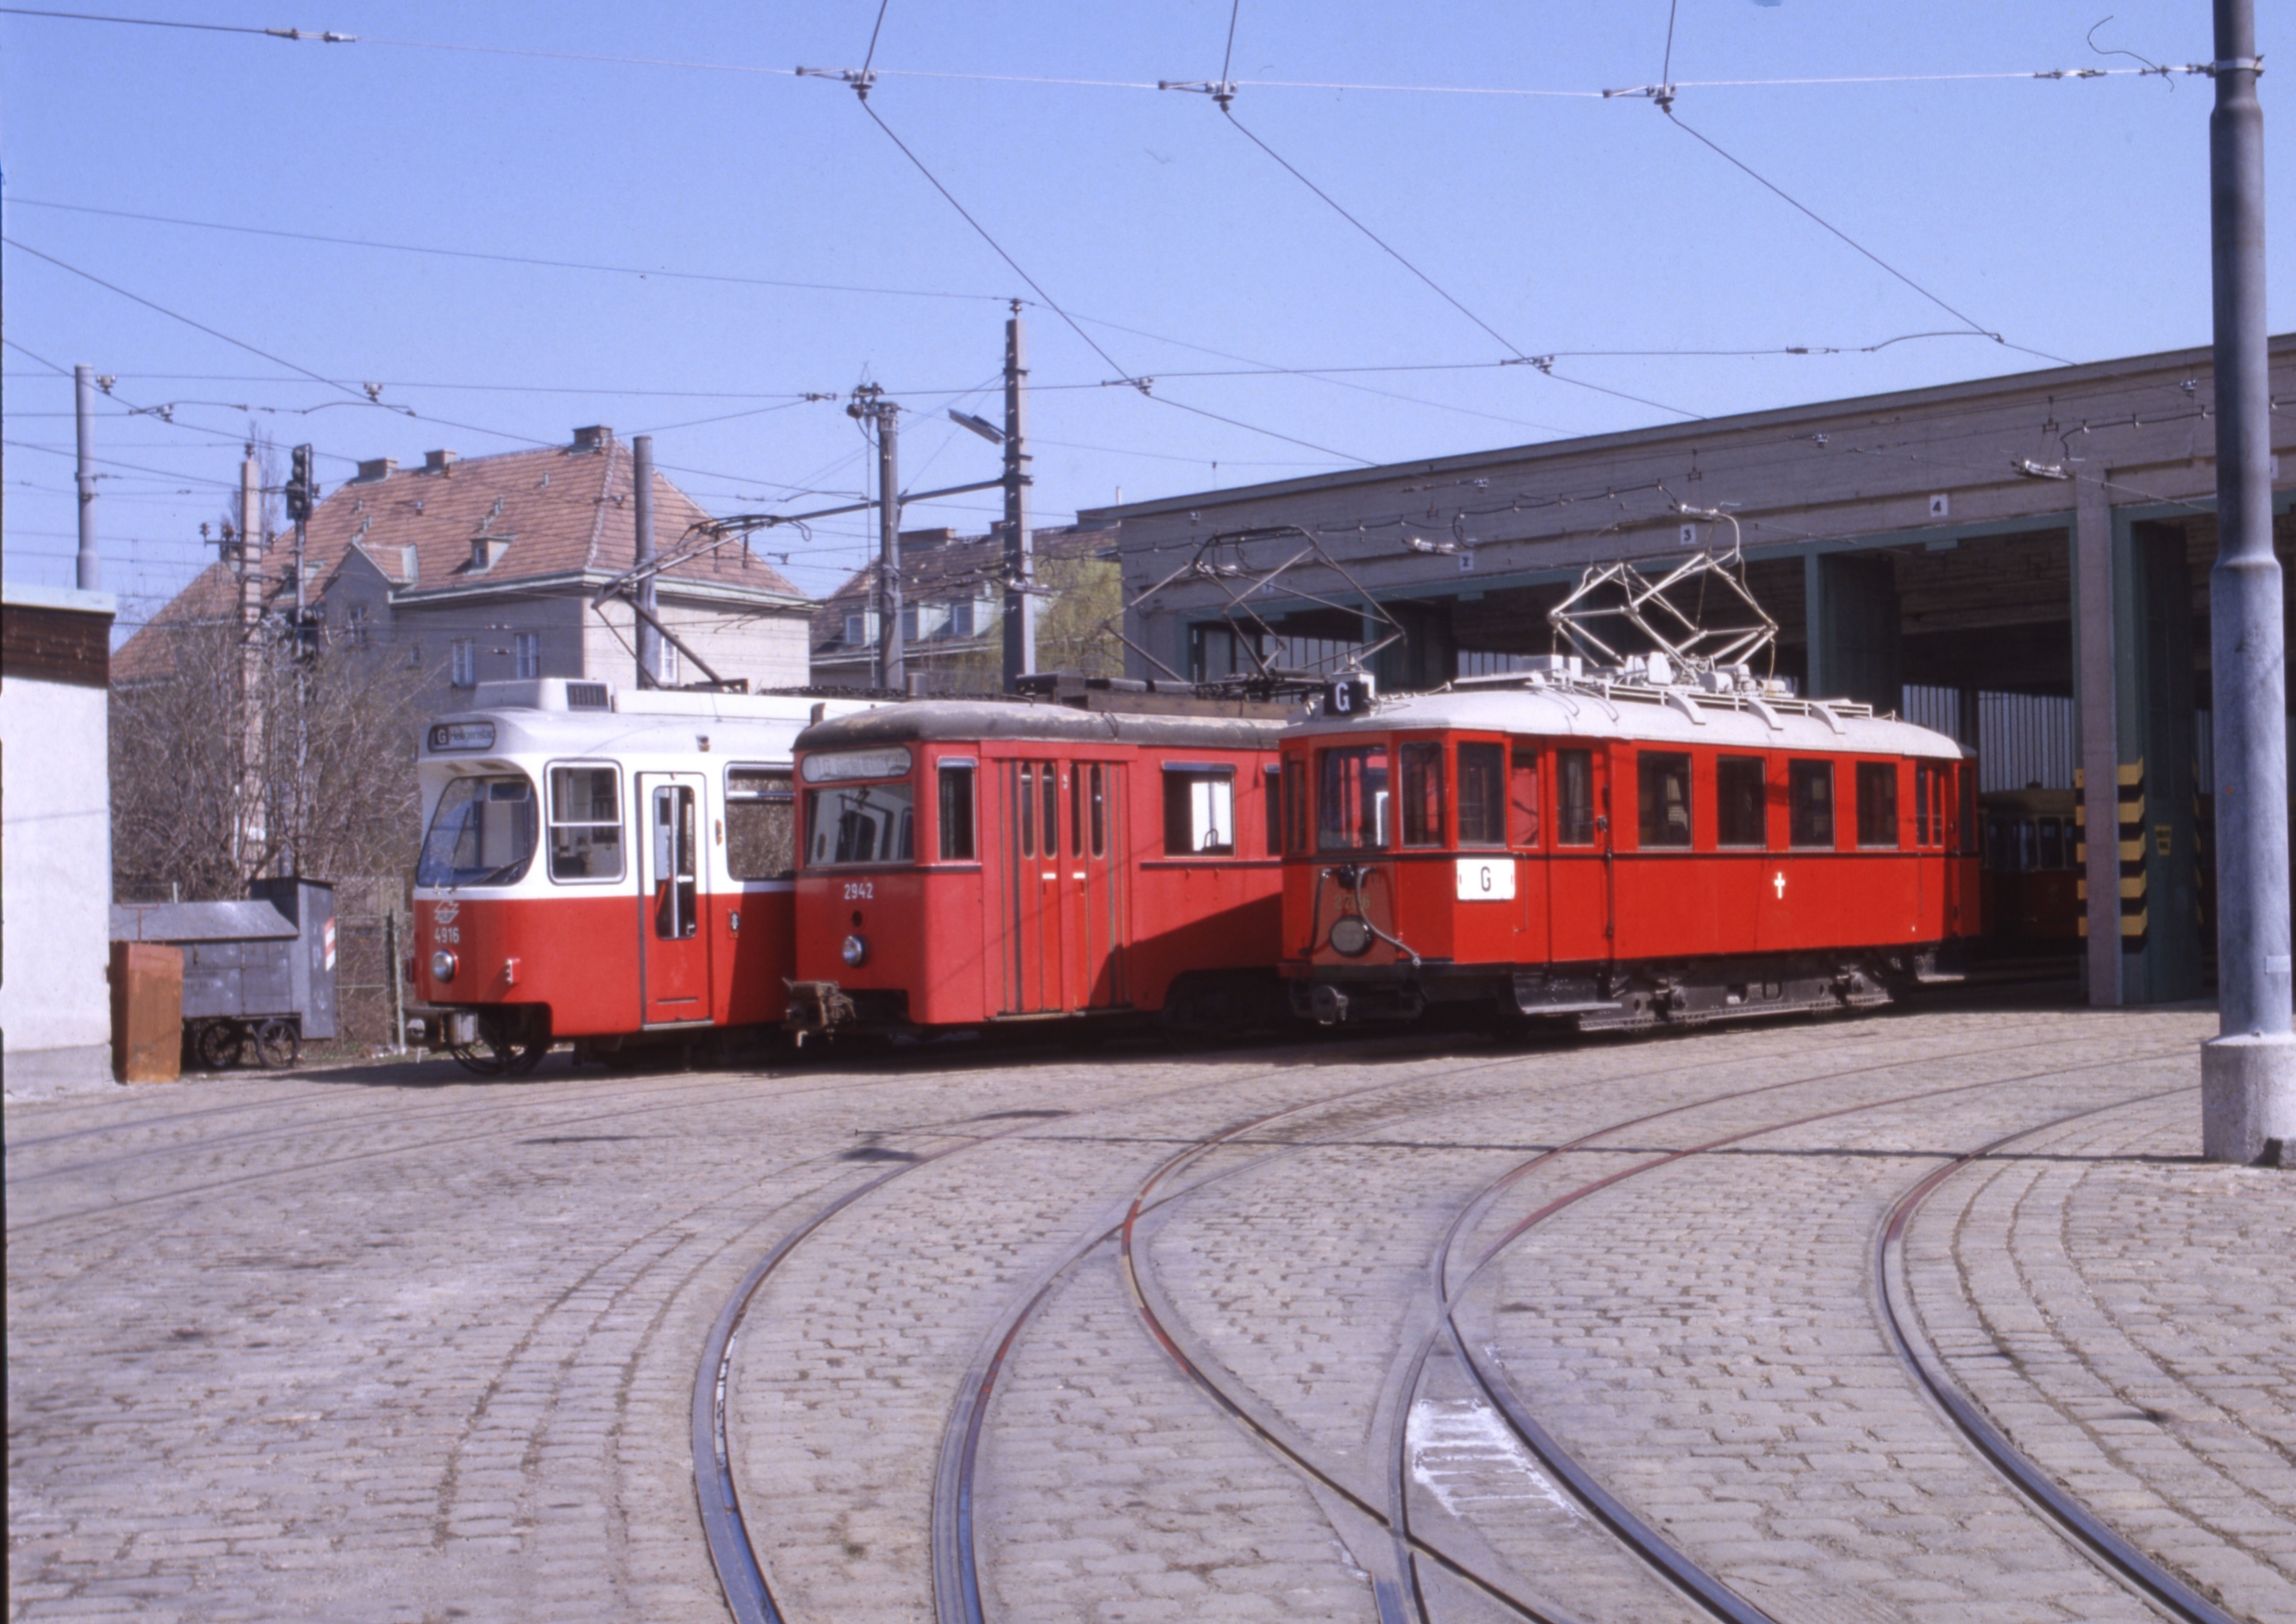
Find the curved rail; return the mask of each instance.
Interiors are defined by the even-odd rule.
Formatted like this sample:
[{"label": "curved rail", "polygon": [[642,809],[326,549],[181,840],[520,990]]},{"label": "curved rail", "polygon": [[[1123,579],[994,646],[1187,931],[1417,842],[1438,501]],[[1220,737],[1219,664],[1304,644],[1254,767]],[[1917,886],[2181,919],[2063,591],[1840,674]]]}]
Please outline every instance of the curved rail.
[{"label": "curved rail", "polygon": [[2189,1085],[2075,1112],[2005,1136],[1953,1158],[1913,1184],[1894,1202],[1882,1221],[1874,1251],[1875,1279],[1890,1343],[1899,1358],[1978,1450],[2044,1514],[2057,1522],[2095,1559],[2187,1624],[2238,1624],[2237,1618],[2198,1593],[2178,1576],[2120,1536],[2075,1498],[2062,1490],[1983,1415],[1965,1392],[1935,1364],[1925,1341],[1917,1347],[1904,1282],[1903,1241],[1913,1218],[1931,1194],[1956,1171],[2020,1140],[2072,1121],[2189,1090]]},{"label": "curved rail", "polygon": [[1574,1492],[1603,1524],[1716,1617],[1731,1624],[1775,1624],[1768,1614],[1741,1597],[1634,1515],[1532,1418],[1510,1385],[1470,1344],[1456,1322],[1459,1294],[1499,1254],[1531,1229],[1597,1193],[1655,1169],[1753,1138],[1872,1110],[2128,1064],[2130,1059],[2163,1058],[2183,1050],[2163,1050],[2147,1056],[2119,1056],[2084,1066],[2055,1068],[1826,1109],[1753,1127],[1652,1156],[1556,1196],[1515,1223],[1484,1248],[1456,1292],[1447,1294],[1441,1316],[1475,1380],[1527,1448]]}]

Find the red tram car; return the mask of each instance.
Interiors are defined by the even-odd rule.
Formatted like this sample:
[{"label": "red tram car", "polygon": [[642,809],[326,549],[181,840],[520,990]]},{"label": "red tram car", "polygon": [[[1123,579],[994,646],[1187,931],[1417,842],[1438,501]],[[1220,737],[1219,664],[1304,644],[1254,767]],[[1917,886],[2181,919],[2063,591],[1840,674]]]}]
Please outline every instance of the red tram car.
[{"label": "red tram car", "polygon": [[690,1043],[732,1027],[779,1028],[793,963],[793,740],[809,722],[869,702],[676,691],[618,692],[603,681],[545,679],[480,684],[473,709],[438,717],[426,731],[418,767],[425,832],[416,877],[411,977],[428,1040],[481,1073],[529,1068],[559,1039],[600,1058],[662,1042]]},{"label": "red tram car", "polygon": [[1323,1021],[1415,1018],[1430,1003],[1476,1002],[1516,1018],[1563,1018],[1589,1030],[1885,1003],[1904,983],[1951,977],[1939,957],[1978,929],[1973,768],[1955,741],[1853,703],[1803,701],[1734,668],[1681,681],[1660,656],[1606,675],[1579,676],[1575,660],[1557,658],[1547,671],[1373,702],[1360,683],[1287,732],[1282,751],[1283,966],[1297,1010]]},{"label": "red tram car", "polygon": [[1175,1027],[1222,1030],[1283,1015],[1278,975],[1281,872],[1274,815],[1279,707],[1130,693],[1105,682],[1083,698],[1096,708],[994,699],[919,701],[818,723],[798,737],[797,979],[790,989],[789,1026],[801,1036],[842,1032],[901,1033],[1035,1022],[1104,1022],[1158,1015]]}]

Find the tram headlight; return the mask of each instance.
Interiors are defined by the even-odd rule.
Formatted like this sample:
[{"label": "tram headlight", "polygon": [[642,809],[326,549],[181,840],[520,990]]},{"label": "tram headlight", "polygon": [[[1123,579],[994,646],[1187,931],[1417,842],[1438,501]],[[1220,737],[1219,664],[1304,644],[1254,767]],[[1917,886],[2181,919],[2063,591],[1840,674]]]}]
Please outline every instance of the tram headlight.
[{"label": "tram headlight", "polygon": [[848,967],[858,968],[867,960],[868,949],[866,940],[858,934],[850,934],[843,939],[841,949],[841,957]]},{"label": "tram headlight", "polygon": [[1333,950],[1345,956],[1357,957],[1367,952],[1375,939],[1371,927],[1359,915],[1344,915],[1333,923],[1329,936],[1329,943]]},{"label": "tram headlight", "polygon": [[456,971],[458,965],[455,954],[442,948],[432,954],[430,961],[430,971],[434,980],[443,982],[451,981]]}]

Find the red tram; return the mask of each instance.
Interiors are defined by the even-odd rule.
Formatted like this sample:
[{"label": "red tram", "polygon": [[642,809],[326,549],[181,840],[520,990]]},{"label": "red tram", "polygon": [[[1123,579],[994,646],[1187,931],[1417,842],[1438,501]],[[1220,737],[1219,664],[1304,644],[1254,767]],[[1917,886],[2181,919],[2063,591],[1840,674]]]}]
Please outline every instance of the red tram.
[{"label": "red tram", "polygon": [[1589,1030],[1880,1004],[1907,982],[1951,978],[1939,957],[1978,929],[1973,763],[1953,739],[1849,703],[1803,701],[1735,668],[1680,681],[1661,656],[1585,678],[1564,657],[1544,671],[1373,702],[1363,684],[1286,734],[1282,754],[1283,967],[1297,1010],[1323,1021],[1412,1018],[1435,1002],[1493,1005],[1510,1018],[1563,1018]]},{"label": "red tram", "polygon": [[425,732],[418,765],[425,833],[416,875],[412,978],[428,1039],[481,1072],[529,1068],[560,1038],[596,1056],[665,1040],[689,1042],[730,1027],[779,1025],[792,962],[794,835],[792,746],[800,731],[827,713],[867,708],[868,702],[675,691],[615,692],[606,682],[543,679],[480,685],[477,708],[437,718]]},{"label": "red tram", "polygon": [[1281,708],[1244,702],[1172,700],[1103,682],[1084,699],[1096,708],[992,699],[918,701],[817,724],[798,738],[797,978],[789,991],[789,1025],[797,1034],[915,1031],[1035,1022],[1109,1021],[1156,1015],[1179,1028],[1228,1029],[1284,1014],[1277,971],[1281,906],[1274,788]]}]

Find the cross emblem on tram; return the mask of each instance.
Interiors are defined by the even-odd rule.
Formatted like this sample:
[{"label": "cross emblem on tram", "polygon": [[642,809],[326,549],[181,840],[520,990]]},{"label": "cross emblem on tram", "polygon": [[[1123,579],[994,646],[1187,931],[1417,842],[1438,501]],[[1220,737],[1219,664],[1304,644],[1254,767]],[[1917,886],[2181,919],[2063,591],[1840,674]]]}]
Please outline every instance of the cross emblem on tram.
[{"label": "cross emblem on tram", "polygon": [[1774,875],[1773,883],[1778,899],[1782,901],[1786,886],[1786,878],[1781,869]]}]

